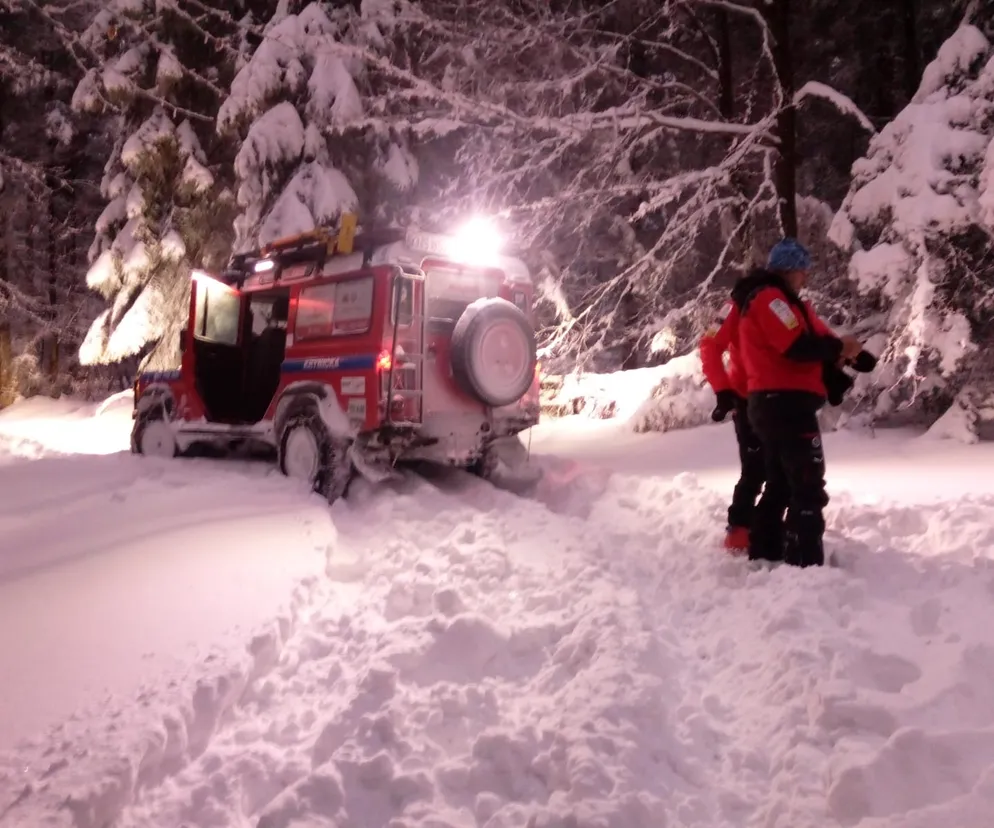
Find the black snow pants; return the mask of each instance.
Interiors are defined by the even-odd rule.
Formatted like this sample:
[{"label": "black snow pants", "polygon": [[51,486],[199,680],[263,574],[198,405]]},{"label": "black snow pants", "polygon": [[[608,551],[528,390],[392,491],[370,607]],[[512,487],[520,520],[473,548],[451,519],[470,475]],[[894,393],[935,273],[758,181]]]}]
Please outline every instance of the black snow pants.
[{"label": "black snow pants", "polygon": [[752,393],[747,404],[749,420],[761,443],[766,469],[765,489],[756,507],[750,534],[749,558],[780,561],[800,567],[824,564],[823,538],[825,526],[823,511],[828,502],[825,486],[825,466],[821,436],[816,414],[824,401],[816,395],[805,392],[785,391]]},{"label": "black snow pants", "polygon": [[766,476],[766,472],[761,443],[749,421],[747,399],[739,399],[732,413],[740,461],[740,477],[734,489],[731,503],[728,510],[727,523],[729,527],[751,528],[753,522],[756,501],[762,489]]}]

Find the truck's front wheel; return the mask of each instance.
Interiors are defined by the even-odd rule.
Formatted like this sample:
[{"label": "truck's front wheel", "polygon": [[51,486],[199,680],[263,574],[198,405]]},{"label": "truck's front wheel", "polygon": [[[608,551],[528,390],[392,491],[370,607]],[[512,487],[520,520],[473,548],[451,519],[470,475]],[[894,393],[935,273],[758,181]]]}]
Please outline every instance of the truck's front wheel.
[{"label": "truck's front wheel", "polygon": [[167,414],[164,405],[157,405],[138,412],[132,432],[131,447],[133,453],[148,456],[171,458],[177,455],[177,445],[174,433],[168,422]]},{"label": "truck's front wheel", "polygon": [[292,403],[280,433],[278,452],[279,465],[283,474],[290,478],[300,480],[308,484],[310,488],[332,502],[344,496],[352,477],[352,465],[348,455],[348,446],[341,440],[330,434],[315,403],[309,400]]}]

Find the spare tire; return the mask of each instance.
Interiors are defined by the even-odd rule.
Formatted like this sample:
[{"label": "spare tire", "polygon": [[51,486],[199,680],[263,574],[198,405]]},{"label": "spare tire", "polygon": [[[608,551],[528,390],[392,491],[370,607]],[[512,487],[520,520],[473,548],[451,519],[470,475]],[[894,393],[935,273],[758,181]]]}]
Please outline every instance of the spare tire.
[{"label": "spare tire", "polygon": [[501,407],[513,404],[525,395],[534,381],[537,353],[535,332],[526,315],[512,303],[500,298],[484,298],[469,304],[453,328],[450,351],[453,377],[463,390],[488,406]]}]

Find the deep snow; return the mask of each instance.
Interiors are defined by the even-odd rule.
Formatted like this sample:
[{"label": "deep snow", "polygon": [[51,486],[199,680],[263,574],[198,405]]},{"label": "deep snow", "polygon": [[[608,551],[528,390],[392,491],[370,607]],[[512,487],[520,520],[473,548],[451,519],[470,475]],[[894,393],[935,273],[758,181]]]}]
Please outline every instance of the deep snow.
[{"label": "deep snow", "polygon": [[[123,404],[97,417],[38,402],[0,414],[0,441],[5,447],[0,590],[33,589],[32,608],[15,613],[24,631],[1,639],[4,680],[0,732],[19,735],[51,725],[0,760],[0,826],[193,826],[455,828],[714,826],[914,828],[986,825],[994,804],[994,562],[994,479],[991,450],[893,434],[827,436],[826,450],[833,487],[829,543],[842,559],[842,569],[753,571],[717,550],[734,451],[729,425],[661,435],[633,435],[614,423],[571,421],[542,425],[532,436],[533,459],[547,474],[522,497],[453,472],[406,480],[389,488],[358,487],[355,497],[330,509],[256,463],[157,462],[111,453],[127,444]],[[104,676],[116,697],[95,703],[78,676]],[[27,674],[20,697],[9,715],[6,676]],[[184,536],[178,510],[203,517]],[[44,570],[23,569],[37,553],[52,558]],[[92,439],[92,456],[60,456]],[[145,674],[138,640],[157,664]],[[28,540],[9,543],[11,525]],[[85,588],[73,575],[90,566]],[[40,712],[25,698],[34,687]]]}]

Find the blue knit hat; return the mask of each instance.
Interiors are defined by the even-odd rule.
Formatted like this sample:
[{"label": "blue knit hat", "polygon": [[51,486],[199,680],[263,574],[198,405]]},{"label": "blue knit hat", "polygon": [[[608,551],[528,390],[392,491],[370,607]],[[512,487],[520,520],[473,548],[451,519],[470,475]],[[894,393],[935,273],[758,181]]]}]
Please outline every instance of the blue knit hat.
[{"label": "blue knit hat", "polygon": [[808,250],[794,238],[788,237],[778,242],[770,251],[767,266],[768,270],[779,271],[808,270],[811,265],[811,256]]}]

